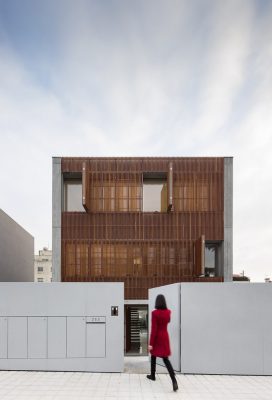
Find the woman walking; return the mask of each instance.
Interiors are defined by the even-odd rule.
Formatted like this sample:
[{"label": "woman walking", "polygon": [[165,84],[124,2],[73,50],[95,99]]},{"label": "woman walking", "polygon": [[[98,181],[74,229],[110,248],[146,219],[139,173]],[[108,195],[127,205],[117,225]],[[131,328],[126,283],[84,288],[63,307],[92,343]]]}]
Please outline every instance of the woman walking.
[{"label": "woman walking", "polygon": [[167,326],[170,321],[171,310],[167,309],[166,301],[164,295],[160,294],[156,297],[155,306],[155,310],[152,311],[152,315],[151,334],[149,344],[149,350],[151,354],[151,374],[146,376],[149,379],[155,381],[156,363],[156,357],[162,358],[171,378],[173,385],[173,390],[176,391],[178,390],[178,386],[174,371],[172,366],[168,358],[171,354],[169,337],[167,329]]}]

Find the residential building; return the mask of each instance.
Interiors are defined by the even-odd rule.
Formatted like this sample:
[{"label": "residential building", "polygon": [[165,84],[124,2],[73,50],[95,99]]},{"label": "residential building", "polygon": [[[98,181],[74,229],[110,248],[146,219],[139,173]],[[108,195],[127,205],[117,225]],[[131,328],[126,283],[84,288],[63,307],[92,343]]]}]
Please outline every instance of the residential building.
[{"label": "residential building", "polygon": [[35,256],[34,268],[35,270],[35,282],[51,282],[52,280],[52,250],[50,250],[46,247],[45,247],[41,250],[39,250],[39,254]]},{"label": "residential building", "polygon": [[34,237],[29,233],[1,209],[0,210],[0,282],[34,282],[34,271],[33,267],[34,263]]},{"label": "residential building", "polygon": [[140,317],[144,320],[149,288],[180,282],[232,281],[233,270],[232,263],[232,237],[233,159],[229,157],[195,157],[151,158],[147,157],[125,158],[57,158],[53,159],[53,281],[114,281],[125,281],[126,315],[126,351],[132,348],[132,342],[139,345]]}]

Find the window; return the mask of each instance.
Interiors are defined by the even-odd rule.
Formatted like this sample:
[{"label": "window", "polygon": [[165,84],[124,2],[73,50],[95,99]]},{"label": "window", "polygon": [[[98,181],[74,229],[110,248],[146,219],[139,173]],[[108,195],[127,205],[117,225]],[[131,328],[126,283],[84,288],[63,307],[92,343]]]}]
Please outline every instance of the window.
[{"label": "window", "polygon": [[117,210],[120,211],[128,211],[129,209],[129,185],[123,182],[118,182],[116,186],[117,202]]},{"label": "window", "polygon": [[147,247],[147,259],[148,275],[150,276],[154,275],[155,277],[157,274],[157,252],[157,248],[154,246],[150,245],[148,246]]},{"label": "window", "polygon": [[[88,245],[83,243],[79,244],[67,243],[65,247],[65,273],[67,277],[75,279],[78,276],[87,276],[88,272],[88,264],[89,260]],[[52,272],[52,267],[51,270]]]},{"label": "window", "polygon": [[82,204],[82,181],[77,179],[73,179],[75,180],[64,181],[64,211],[78,211],[85,212],[85,210]]},{"label": "window", "polygon": [[175,210],[179,212],[188,211],[209,211],[209,182],[207,181],[192,175],[191,177],[185,176],[186,177],[181,176],[175,181],[174,186],[174,198]]},{"label": "window", "polygon": [[43,282],[44,281],[43,278],[38,278],[38,282]]},{"label": "window", "polygon": [[143,212],[167,212],[167,179],[166,174],[162,173],[146,173],[143,177]]},{"label": "window", "polygon": [[102,272],[102,249],[101,245],[97,244],[92,244],[91,247],[91,272],[92,276],[101,276]]},{"label": "window", "polygon": [[43,270],[43,267],[38,267],[38,272],[43,272],[44,268]]},{"label": "window", "polygon": [[100,211],[104,212],[105,211],[109,212],[116,211],[118,212],[139,211],[141,210],[141,199],[142,195],[141,184],[136,181],[124,180],[117,181],[106,181],[102,182],[98,181],[93,183],[91,193],[91,211]]},{"label": "window", "polygon": [[218,247],[217,243],[205,243],[205,276],[209,276],[213,277],[217,275],[218,263]]}]

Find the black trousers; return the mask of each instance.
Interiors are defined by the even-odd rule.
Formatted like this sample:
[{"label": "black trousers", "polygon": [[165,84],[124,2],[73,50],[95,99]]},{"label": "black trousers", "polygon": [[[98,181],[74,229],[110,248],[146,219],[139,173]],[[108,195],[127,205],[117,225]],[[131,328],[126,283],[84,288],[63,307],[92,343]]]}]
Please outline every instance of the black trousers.
[{"label": "black trousers", "polygon": [[[164,357],[163,360],[166,367],[170,376],[172,381],[176,381],[175,374],[171,363],[168,358],[169,357]],[[155,377],[156,367],[156,357],[152,355],[151,356],[151,373],[152,377]]]}]

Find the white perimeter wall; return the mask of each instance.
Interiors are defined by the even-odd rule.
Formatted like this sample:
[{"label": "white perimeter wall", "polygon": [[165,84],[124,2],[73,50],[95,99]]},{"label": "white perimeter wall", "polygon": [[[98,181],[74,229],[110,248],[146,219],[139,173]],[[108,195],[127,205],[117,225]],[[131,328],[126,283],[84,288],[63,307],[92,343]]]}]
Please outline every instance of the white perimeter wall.
[{"label": "white perimeter wall", "polygon": [[221,374],[271,375],[272,371],[272,320],[271,316],[272,296],[272,285],[264,283],[254,283],[181,283],[181,373]]},{"label": "white perimeter wall", "polygon": [[[169,325],[172,348],[174,352],[172,360],[176,370],[183,373],[204,374],[230,374],[253,375],[272,375],[272,284],[258,283],[234,282],[236,283],[184,283],[159,287],[149,291],[150,308],[154,308],[154,296],[159,293],[165,294],[173,314],[174,322]],[[176,356],[180,345],[180,370]],[[176,294],[180,291],[179,300]]]},{"label": "white perimeter wall", "polygon": [[[111,372],[122,372],[124,360],[124,333],[124,288],[123,283],[0,283],[0,369],[9,370],[41,370]],[[118,316],[111,316],[111,306],[118,306]]]}]

